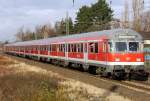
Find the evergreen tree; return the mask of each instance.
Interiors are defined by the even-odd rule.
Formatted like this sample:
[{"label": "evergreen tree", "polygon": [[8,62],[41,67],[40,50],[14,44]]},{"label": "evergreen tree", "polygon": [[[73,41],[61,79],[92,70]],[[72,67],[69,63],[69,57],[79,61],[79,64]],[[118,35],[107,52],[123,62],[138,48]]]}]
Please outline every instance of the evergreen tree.
[{"label": "evergreen tree", "polygon": [[113,12],[107,3],[106,0],[98,0],[98,2],[94,4],[89,7],[88,6],[84,6],[81,8],[80,9],[78,13],[77,14],[76,22],[75,27],[75,31],[78,33],[84,32],[95,31],[106,29],[110,28],[109,27],[109,23],[112,19],[113,14],[112,14]]},{"label": "evergreen tree", "polygon": [[77,12],[77,16],[75,26],[75,31],[76,33],[87,32],[87,29],[90,28],[88,27],[92,25],[91,20],[92,22],[91,16],[92,12],[91,14],[91,8],[87,6],[82,6],[84,7],[80,8],[78,14]]},{"label": "evergreen tree", "polygon": [[71,18],[68,19],[69,25],[69,34],[74,34],[74,26],[73,22]]}]

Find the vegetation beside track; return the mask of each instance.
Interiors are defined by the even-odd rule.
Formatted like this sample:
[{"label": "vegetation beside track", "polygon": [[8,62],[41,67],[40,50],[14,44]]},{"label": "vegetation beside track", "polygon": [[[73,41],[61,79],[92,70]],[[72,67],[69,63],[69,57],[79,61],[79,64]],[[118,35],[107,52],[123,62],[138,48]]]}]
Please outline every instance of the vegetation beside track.
[{"label": "vegetation beside track", "polygon": [[[13,62],[8,59],[4,58],[5,57],[0,57],[0,94],[0,101],[51,101],[62,100],[66,100],[62,96],[60,100],[58,96],[60,95],[57,93],[58,89],[58,83],[59,79],[53,77],[53,78],[49,76],[44,74],[40,74],[35,72],[29,71],[31,72],[25,72],[25,70],[23,70],[15,68],[18,64],[18,63]],[[14,67],[12,68],[8,66],[13,65]]]},{"label": "vegetation beside track", "polygon": [[[46,70],[39,67],[34,66],[25,64],[20,62],[16,60],[12,60],[11,58],[0,56],[0,101],[90,101],[99,101],[103,100],[103,101],[112,99],[112,101],[116,101],[117,98],[127,101],[131,101],[127,99],[123,97],[122,97],[115,93],[108,93],[108,91],[103,90],[105,89],[100,89],[96,87],[82,83],[81,82],[63,77],[53,72],[49,71]],[[107,92],[108,94],[109,95],[104,94]]]},{"label": "vegetation beside track", "polygon": [[[127,96],[123,96],[119,95],[117,95],[121,93],[116,93],[116,90],[122,89],[112,85],[111,84],[111,89],[107,89],[99,87],[86,84],[79,80],[79,81],[71,77],[69,77],[71,76],[75,76],[72,72],[71,70],[68,70],[56,67],[48,64],[44,64],[33,61],[22,59],[22,60],[16,57],[7,56],[3,57],[0,56],[0,70],[1,70],[0,74],[0,78],[4,79],[0,80],[0,89],[2,89],[2,91],[0,91],[0,97],[2,101],[6,101],[10,100],[15,101],[44,101],[70,101],[74,100],[81,101],[97,101],[101,100],[106,101],[104,100],[118,101],[117,99],[124,101],[130,101]],[[99,83],[96,83],[99,85],[103,85],[103,82]],[[67,77],[66,71],[70,75],[70,76],[68,76]],[[81,77],[81,74],[77,73],[80,74],[76,77]],[[82,74],[83,78],[87,76]],[[105,88],[109,88],[108,85],[110,84],[104,85],[108,86]],[[96,81],[99,78],[95,78]],[[32,62],[30,63],[25,63],[27,62]],[[65,73],[66,75],[62,75]]]}]

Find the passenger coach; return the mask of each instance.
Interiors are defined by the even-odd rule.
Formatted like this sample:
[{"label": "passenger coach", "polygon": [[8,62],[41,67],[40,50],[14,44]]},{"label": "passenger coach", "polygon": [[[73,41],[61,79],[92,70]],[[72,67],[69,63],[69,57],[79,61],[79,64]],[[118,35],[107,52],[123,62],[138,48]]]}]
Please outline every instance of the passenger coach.
[{"label": "passenger coach", "polygon": [[70,66],[82,68],[89,71],[89,72],[99,74],[103,76],[119,78],[132,77],[138,76],[143,77],[148,77],[148,73],[145,72],[144,63],[143,44],[143,40],[140,34],[130,29],[116,29],[114,30],[106,30],[102,31],[85,33],[59,37],[31,41],[21,42],[14,43],[5,45],[5,52],[11,54],[20,56],[27,57],[40,60],[47,61],[57,64],[65,66]]}]

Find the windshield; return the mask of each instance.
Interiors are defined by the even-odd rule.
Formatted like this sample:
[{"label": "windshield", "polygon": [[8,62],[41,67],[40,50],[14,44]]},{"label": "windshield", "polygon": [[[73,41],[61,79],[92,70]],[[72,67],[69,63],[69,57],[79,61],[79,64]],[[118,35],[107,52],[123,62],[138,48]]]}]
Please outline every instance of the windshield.
[{"label": "windshield", "polygon": [[129,51],[135,52],[133,51],[139,51],[139,43],[137,42],[129,42]]},{"label": "windshield", "polygon": [[125,42],[116,42],[116,46],[115,44],[116,48],[116,51],[119,52],[123,52],[127,51],[127,43]]}]

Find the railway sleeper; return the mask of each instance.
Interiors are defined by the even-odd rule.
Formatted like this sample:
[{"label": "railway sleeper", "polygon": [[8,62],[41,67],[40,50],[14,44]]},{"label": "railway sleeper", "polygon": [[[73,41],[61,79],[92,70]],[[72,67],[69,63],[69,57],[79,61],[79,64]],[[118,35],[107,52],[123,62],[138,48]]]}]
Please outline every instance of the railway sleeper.
[{"label": "railway sleeper", "polygon": [[149,73],[144,70],[132,70],[128,73],[128,77],[126,77],[130,80],[136,80],[143,81],[147,81],[149,77]]}]

